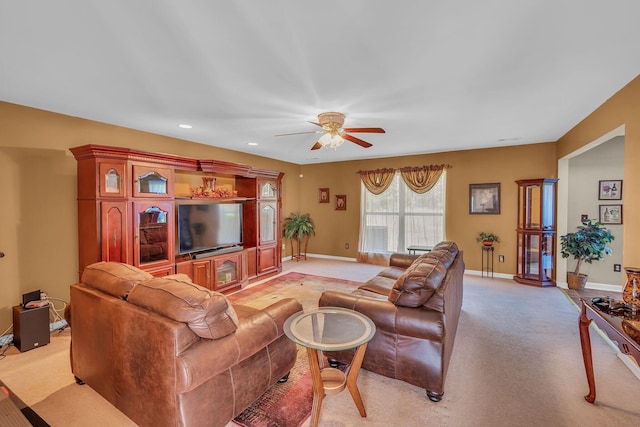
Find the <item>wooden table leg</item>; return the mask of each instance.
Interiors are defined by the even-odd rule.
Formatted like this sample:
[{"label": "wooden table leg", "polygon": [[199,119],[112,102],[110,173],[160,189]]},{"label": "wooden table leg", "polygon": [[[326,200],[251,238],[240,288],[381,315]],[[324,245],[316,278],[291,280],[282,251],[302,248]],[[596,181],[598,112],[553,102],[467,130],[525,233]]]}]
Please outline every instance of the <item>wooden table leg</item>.
[{"label": "wooden table leg", "polygon": [[318,425],[322,402],[325,395],[321,374],[319,357],[319,353],[316,349],[307,348],[307,351],[309,362],[310,371],[312,379],[313,397],[313,401],[311,417],[311,427],[317,427]]},{"label": "wooden table leg", "polygon": [[367,346],[367,342],[357,349],[347,374],[347,380],[346,385],[360,413],[361,417],[366,417],[366,412],[357,384],[358,375],[361,367]]},{"label": "wooden table leg", "polygon": [[582,307],[581,314],[579,318],[579,326],[581,345],[583,358],[589,389],[589,394],[585,396],[585,400],[591,403],[595,402],[596,395],[591,346],[589,331],[589,326],[591,321],[586,314],[586,304],[582,301]]}]

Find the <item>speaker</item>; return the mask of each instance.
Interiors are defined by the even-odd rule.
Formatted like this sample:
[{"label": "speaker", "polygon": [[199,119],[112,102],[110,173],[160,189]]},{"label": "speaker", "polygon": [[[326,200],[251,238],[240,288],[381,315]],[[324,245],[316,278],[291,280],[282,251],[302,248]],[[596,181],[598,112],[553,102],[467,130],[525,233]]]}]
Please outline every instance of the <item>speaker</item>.
[{"label": "speaker", "polygon": [[50,343],[49,318],[49,306],[27,309],[19,305],[13,307],[13,344],[22,352],[36,348]]}]

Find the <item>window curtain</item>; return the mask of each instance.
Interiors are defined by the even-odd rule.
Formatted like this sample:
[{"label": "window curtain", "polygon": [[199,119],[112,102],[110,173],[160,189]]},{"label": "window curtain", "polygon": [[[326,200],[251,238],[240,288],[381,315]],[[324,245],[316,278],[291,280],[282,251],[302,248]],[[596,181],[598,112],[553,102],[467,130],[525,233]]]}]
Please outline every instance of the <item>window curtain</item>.
[{"label": "window curtain", "polygon": [[394,177],[395,169],[386,168],[380,169],[365,171],[360,171],[358,172],[364,185],[367,190],[376,195],[383,193],[390,185]]},{"label": "window curtain", "polygon": [[432,189],[437,182],[446,166],[444,165],[427,165],[420,167],[405,167],[400,169],[400,173],[407,186],[413,191],[419,194],[423,194]]},{"label": "window curtain", "polygon": [[360,226],[359,245],[357,258],[359,262],[381,265],[388,265],[390,253],[371,252],[364,249],[364,240],[367,232],[366,227],[367,222],[365,216],[366,194],[364,189],[375,195],[379,195],[385,192],[391,185],[397,172],[401,176],[405,184],[416,194],[424,194],[431,190],[438,182],[445,169],[452,166],[441,164],[443,165],[427,165],[419,167],[404,167],[398,170],[388,168],[365,171],[358,171],[363,185],[361,193],[361,217]]}]

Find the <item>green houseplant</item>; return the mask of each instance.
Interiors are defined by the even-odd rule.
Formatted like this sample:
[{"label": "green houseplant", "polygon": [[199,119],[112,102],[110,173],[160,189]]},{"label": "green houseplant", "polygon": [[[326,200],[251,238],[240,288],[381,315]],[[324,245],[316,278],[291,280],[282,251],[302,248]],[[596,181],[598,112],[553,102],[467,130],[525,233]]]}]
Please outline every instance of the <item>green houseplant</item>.
[{"label": "green houseplant", "polygon": [[608,244],[614,240],[614,236],[598,221],[593,221],[587,217],[575,232],[560,236],[561,250],[561,254],[563,258],[573,257],[577,262],[574,272],[567,272],[567,280],[569,288],[574,289],[583,289],[586,283],[588,276],[580,273],[580,269],[583,262],[591,264],[594,261],[600,260],[612,252]]},{"label": "green houseplant", "polygon": [[[291,214],[284,219],[283,231],[282,236],[286,239],[290,240],[292,254],[292,258],[299,260],[303,258],[306,260],[306,255],[309,237],[315,234],[315,227],[309,213],[303,214],[296,212]],[[302,241],[304,241],[304,254],[301,250]],[[293,245],[295,240],[296,246]]]},{"label": "green houseplant", "polygon": [[478,242],[482,242],[484,246],[492,246],[494,242],[499,243],[499,237],[496,235],[492,233],[482,232],[481,231],[476,239]]}]

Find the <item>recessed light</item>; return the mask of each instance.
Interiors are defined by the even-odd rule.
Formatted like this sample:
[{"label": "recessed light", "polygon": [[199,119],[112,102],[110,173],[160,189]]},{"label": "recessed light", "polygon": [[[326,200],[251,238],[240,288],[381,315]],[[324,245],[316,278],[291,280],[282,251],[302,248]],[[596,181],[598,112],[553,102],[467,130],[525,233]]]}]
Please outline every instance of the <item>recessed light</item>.
[{"label": "recessed light", "polygon": [[249,142],[248,145],[252,146],[256,146],[259,144],[255,142]]},{"label": "recessed light", "polygon": [[180,124],[177,126],[183,129],[191,129],[192,127],[192,125],[186,124]]}]

